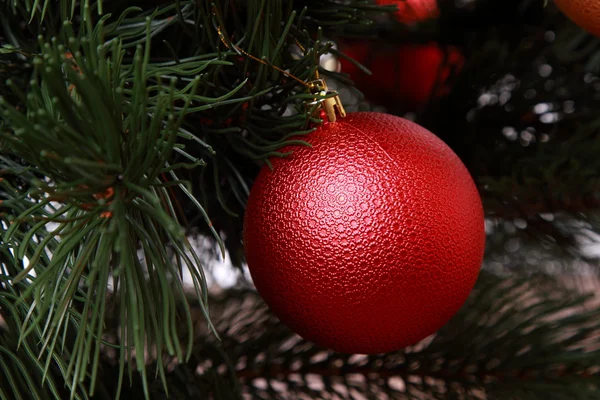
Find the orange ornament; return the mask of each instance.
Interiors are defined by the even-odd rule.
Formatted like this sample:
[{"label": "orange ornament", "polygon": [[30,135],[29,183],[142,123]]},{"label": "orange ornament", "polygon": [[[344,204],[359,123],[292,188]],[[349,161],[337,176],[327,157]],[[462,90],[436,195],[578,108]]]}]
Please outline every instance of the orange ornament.
[{"label": "orange ornament", "polygon": [[555,0],[555,2],[558,7],[566,16],[583,29],[599,37],[600,37],[600,0]]},{"label": "orange ornament", "polygon": [[406,24],[413,24],[435,18],[439,17],[439,10],[437,0],[376,0],[378,5],[397,5],[396,19],[400,22]]}]

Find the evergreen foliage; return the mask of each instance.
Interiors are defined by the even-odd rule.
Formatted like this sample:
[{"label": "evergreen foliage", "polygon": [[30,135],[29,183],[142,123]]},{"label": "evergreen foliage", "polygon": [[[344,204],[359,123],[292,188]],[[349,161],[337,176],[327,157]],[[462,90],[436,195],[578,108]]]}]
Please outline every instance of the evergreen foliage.
[{"label": "evergreen foliage", "polygon": [[[460,7],[451,1],[439,1],[441,18],[408,27],[394,20],[387,8],[366,0],[150,0],[1,0],[0,9],[0,399],[159,399],[226,398],[388,398],[592,399],[600,389],[598,302],[563,286],[557,276],[546,274],[550,267],[575,275],[583,262],[597,275],[597,257],[581,250],[600,233],[600,149],[598,117],[600,41],[581,31],[543,0],[477,0]],[[434,42],[458,47],[466,57],[466,66],[452,74],[453,90],[444,97],[433,99],[412,117],[446,141],[466,163],[482,193],[489,230],[485,269],[473,294],[459,314],[435,336],[401,352],[370,356],[334,354],[300,339],[275,320],[247,282],[217,294],[210,292],[199,252],[190,242],[190,236],[207,234],[216,244],[215,256],[229,255],[233,264],[242,270],[241,222],[248,193],[258,169],[272,157],[285,157],[281,150],[286,144],[300,144],[320,120],[306,104],[315,98],[306,84],[319,74],[346,95],[348,111],[374,107],[355,90],[348,76],[323,68],[319,60],[328,55],[343,57],[333,43],[340,38],[372,39],[372,47]],[[193,291],[183,286],[183,273],[192,275]]]}]

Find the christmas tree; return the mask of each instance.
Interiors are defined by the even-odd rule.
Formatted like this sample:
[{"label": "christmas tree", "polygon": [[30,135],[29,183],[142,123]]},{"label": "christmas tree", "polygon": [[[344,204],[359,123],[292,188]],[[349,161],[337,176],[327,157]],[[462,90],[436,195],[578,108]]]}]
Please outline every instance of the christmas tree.
[{"label": "christmas tree", "polygon": [[[600,391],[600,303],[597,295],[600,220],[600,42],[593,33],[600,22],[592,1],[519,0],[4,0],[0,2],[0,399],[595,399]],[[288,221],[310,222],[302,212],[288,213],[284,199],[308,190],[288,184],[277,188],[284,200],[276,204],[265,197],[244,213],[259,174],[277,174],[277,167],[300,155],[320,152],[314,138],[369,113],[369,124],[361,125],[360,139],[372,125],[384,131],[400,119],[402,128],[429,130],[449,147],[466,169],[460,174],[426,162],[414,171],[439,177],[429,186],[442,187],[448,179],[460,175],[456,191],[439,203],[420,201],[417,207],[453,218],[452,225],[472,217],[456,213],[452,204],[472,179],[484,208],[481,216],[473,214],[483,237],[485,216],[485,257],[481,269],[478,234],[466,235],[463,228],[442,239],[436,254],[423,255],[416,244],[436,239],[435,221],[401,245],[413,248],[417,261],[397,260],[396,242],[385,244],[406,226],[389,223],[374,239],[349,222],[341,229],[376,249],[376,256],[359,262],[381,271],[388,279],[396,279],[407,303],[389,307],[427,336],[388,353],[352,354],[332,350],[338,344],[335,308],[329,323],[320,322],[319,331],[332,332],[330,346],[304,339],[277,318],[286,319],[274,298],[297,304],[309,316],[322,315],[331,305],[295,296],[302,291],[284,282],[279,268],[262,275],[245,262],[258,253],[267,260],[282,260],[276,267],[293,268],[308,258],[304,252],[275,254],[282,247],[264,240],[308,241]],[[424,276],[435,266],[420,261],[463,259],[476,269],[435,282],[428,293],[405,276],[390,278],[385,267],[403,261]],[[389,294],[359,277],[332,277],[343,286],[326,291],[364,308],[353,289],[367,287],[372,299]],[[446,324],[443,296],[437,308],[415,311],[411,299],[459,292],[461,309]],[[375,309],[367,326],[358,317],[344,336],[378,337],[374,326],[390,325]],[[336,240],[328,255],[329,240],[309,244],[330,260],[353,246]],[[387,157],[393,152],[410,160],[419,158],[392,147],[395,137],[364,159]],[[266,240],[247,226],[262,222],[281,221],[281,226],[264,226]],[[322,283],[324,277],[304,272],[302,288]],[[436,317],[442,327],[430,335],[423,321]],[[332,159],[345,158],[342,147],[327,149]],[[402,196],[383,206],[403,208]],[[380,162],[383,173],[398,160]]]}]

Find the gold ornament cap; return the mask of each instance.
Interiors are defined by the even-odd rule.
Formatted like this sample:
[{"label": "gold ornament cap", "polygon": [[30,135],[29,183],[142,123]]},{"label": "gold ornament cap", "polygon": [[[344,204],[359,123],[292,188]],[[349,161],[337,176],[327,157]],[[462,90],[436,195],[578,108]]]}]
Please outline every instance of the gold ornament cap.
[{"label": "gold ornament cap", "polygon": [[344,117],[347,115],[337,91],[331,90],[328,87],[324,79],[317,79],[309,82],[310,93],[320,97],[331,96],[326,98],[317,98],[313,101],[308,103],[307,106],[312,108],[317,104],[316,113],[319,113],[323,110],[327,116],[328,122],[335,122],[339,116]]}]

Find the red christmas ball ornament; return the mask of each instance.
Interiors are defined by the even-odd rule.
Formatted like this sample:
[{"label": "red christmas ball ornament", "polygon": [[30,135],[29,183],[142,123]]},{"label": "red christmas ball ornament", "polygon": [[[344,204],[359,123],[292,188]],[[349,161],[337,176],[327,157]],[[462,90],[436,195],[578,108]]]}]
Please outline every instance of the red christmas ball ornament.
[{"label": "red christmas ball ornament", "polygon": [[439,9],[437,0],[375,0],[378,5],[397,5],[397,10],[395,14],[397,20],[405,24],[413,24],[436,18],[439,16]]},{"label": "red christmas ball ornament", "polygon": [[596,36],[600,37],[600,1],[596,0],[554,0],[559,9],[570,19],[580,27]]},{"label": "red christmas ball ornament", "polygon": [[459,50],[453,47],[444,48],[437,44],[392,46],[378,48],[369,42],[358,42],[356,43],[341,43],[340,50],[369,69],[373,75],[367,74],[350,61],[340,57],[340,71],[349,74],[358,89],[372,102],[391,108],[399,107],[405,111],[414,111],[425,105],[430,98],[438,98],[448,94],[452,88],[449,80],[453,72],[458,72],[464,64],[464,58]]},{"label": "red christmas ball ornament", "polygon": [[282,150],[294,152],[287,157],[272,159],[272,170],[266,167],[261,170],[250,193],[244,223],[244,243],[248,267],[257,289],[274,313],[287,325],[301,336],[320,345],[340,352],[370,354],[396,350],[415,343],[438,330],[457,312],[474,286],[482,262],[485,239],[483,212],[478,192],[466,168],[448,146],[426,129],[403,118],[381,113],[350,113],[336,122],[322,125],[306,138],[312,147],[292,146]]}]

